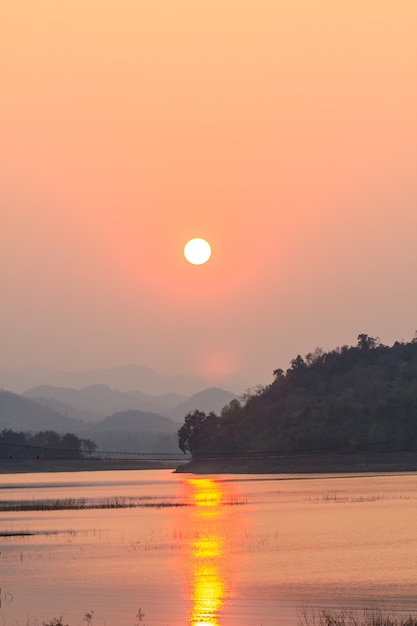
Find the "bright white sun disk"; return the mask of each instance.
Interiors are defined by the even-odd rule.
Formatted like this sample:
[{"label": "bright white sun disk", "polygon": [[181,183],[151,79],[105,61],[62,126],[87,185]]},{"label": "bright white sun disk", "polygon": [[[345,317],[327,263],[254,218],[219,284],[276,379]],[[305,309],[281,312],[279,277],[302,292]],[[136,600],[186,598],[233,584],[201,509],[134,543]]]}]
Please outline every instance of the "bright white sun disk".
[{"label": "bright white sun disk", "polygon": [[192,264],[196,265],[200,265],[206,263],[210,259],[211,255],[211,247],[209,243],[205,240],[200,238],[194,238],[186,243],[184,250],[184,255],[187,261]]}]

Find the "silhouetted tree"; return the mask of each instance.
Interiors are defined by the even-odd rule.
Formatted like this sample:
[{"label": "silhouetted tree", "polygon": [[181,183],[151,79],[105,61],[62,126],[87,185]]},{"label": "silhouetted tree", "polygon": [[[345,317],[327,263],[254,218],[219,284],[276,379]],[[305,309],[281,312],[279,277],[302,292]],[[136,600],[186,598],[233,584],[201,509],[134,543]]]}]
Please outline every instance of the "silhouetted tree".
[{"label": "silhouetted tree", "polygon": [[196,410],[187,414],[184,419],[184,423],[178,431],[178,444],[181,451],[185,453],[188,451],[191,453],[195,452],[201,434],[207,418],[206,412]]},{"label": "silhouetted tree", "polygon": [[91,457],[93,453],[97,450],[97,444],[90,439],[88,438],[84,438],[80,440],[80,448],[81,452],[84,457]]},{"label": "silhouetted tree", "polygon": [[379,342],[379,338],[376,338],[370,337],[366,334],[359,334],[358,337],[358,342],[357,347],[361,349],[373,349],[377,346]]},{"label": "silhouetted tree", "polygon": [[91,439],[81,439],[72,433],[68,433],[62,436],[58,433],[54,431],[41,431],[37,433],[33,433],[15,432],[10,429],[4,429],[0,434],[0,456],[11,456],[18,458],[28,457],[53,458],[58,458],[69,453],[72,458],[85,458],[91,456],[98,447]]}]

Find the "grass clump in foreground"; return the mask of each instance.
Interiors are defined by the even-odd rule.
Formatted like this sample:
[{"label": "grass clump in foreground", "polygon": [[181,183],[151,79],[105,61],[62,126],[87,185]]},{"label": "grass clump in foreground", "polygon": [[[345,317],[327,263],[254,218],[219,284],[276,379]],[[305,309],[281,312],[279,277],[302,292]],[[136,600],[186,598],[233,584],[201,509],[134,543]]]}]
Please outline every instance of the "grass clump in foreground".
[{"label": "grass clump in foreground", "polygon": [[[337,608],[323,608],[303,606],[298,612],[298,626],[417,626],[417,615],[406,614],[406,612],[395,609],[388,610],[384,610],[376,608],[347,608],[343,607]],[[42,622],[42,626],[71,626],[63,621],[63,615]],[[75,626],[93,626],[94,611],[84,613],[83,619]],[[139,607],[138,612],[135,617],[135,626],[142,626],[145,615]],[[39,626],[39,621],[30,619],[25,626]]]},{"label": "grass clump in foreground", "polygon": [[[64,623],[63,615],[59,616],[60,617],[55,617],[47,621],[42,621],[42,626],[71,626],[67,623]],[[94,610],[85,612],[81,622],[77,622],[77,626],[93,626]],[[142,626],[142,621],[145,616],[140,607],[135,617],[135,626]],[[28,620],[25,626],[39,626],[39,621],[35,618]],[[5,626],[5,622],[3,619],[3,626]],[[1,612],[0,617],[1,619]],[[1,602],[0,605],[1,608]]]},{"label": "grass clump in foreground", "polygon": [[417,626],[417,617],[396,609],[386,610],[375,608],[366,608],[362,609],[354,608],[313,608],[303,607],[299,612],[299,626]]}]

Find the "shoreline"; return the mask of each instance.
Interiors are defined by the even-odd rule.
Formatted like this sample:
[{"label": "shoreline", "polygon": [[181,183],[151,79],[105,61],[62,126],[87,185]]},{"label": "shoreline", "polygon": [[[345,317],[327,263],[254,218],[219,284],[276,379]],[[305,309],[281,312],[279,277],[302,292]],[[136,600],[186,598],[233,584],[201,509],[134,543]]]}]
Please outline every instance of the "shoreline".
[{"label": "shoreline", "polygon": [[266,457],[243,457],[227,458],[205,457],[197,458],[176,468],[176,472],[180,473],[209,474],[274,474],[331,473],[410,472],[417,471],[417,451],[401,451],[403,452],[335,453],[329,453],[273,455]]},{"label": "shoreline", "polygon": [[158,469],[169,469],[176,470],[178,464],[174,461],[155,461],[133,460],[110,460],[88,459],[71,460],[53,459],[0,459],[0,474],[38,473],[59,472],[102,471]]},{"label": "shoreline", "polygon": [[80,459],[76,460],[48,459],[0,459],[0,474],[37,473],[133,470],[171,469],[175,473],[210,474],[305,474],[349,473],[412,472],[417,471],[417,451],[401,451],[403,452],[335,453],[295,454],[280,455],[235,457],[197,457],[179,464],[175,461],[119,460]]}]

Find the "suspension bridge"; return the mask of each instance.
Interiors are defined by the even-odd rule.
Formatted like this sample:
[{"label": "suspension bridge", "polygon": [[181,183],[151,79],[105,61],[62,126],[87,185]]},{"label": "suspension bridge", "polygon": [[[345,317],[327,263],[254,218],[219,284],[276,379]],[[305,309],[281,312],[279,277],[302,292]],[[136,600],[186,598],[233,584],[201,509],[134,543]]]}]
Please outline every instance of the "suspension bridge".
[{"label": "suspension bridge", "polygon": [[104,451],[96,450],[92,452],[77,449],[35,446],[0,442],[0,459],[17,459],[56,460],[87,460],[104,461],[108,460],[117,461],[149,461],[185,463],[191,460],[191,456],[187,454],[172,452],[144,452]]}]

